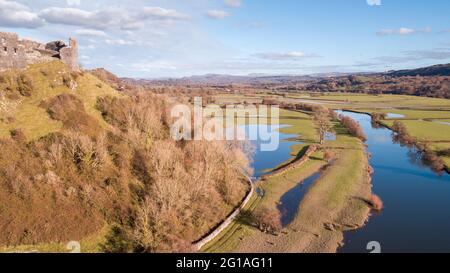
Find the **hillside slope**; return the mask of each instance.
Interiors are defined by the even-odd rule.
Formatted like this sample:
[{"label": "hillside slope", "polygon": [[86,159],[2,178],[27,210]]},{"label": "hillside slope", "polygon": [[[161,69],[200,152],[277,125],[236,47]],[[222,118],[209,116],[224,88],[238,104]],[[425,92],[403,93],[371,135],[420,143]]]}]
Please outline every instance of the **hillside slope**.
[{"label": "hillside slope", "polygon": [[0,74],[0,118],[0,137],[4,137],[9,135],[11,130],[17,129],[21,129],[26,136],[28,140],[34,140],[53,132],[56,132],[63,128],[62,122],[51,118],[44,107],[40,107],[41,101],[63,94],[71,94],[81,101],[84,107],[86,112],[96,118],[100,125],[105,125],[100,113],[95,107],[97,98],[103,96],[120,96],[118,92],[89,73],[72,73],[62,62],[56,61],[50,63],[33,65],[23,71],[8,71]]},{"label": "hillside slope", "polygon": [[170,137],[170,118],[167,114],[169,106],[165,98],[154,94],[150,91],[129,93],[119,92],[89,72],[73,73],[61,62],[53,62],[44,64],[34,65],[23,71],[10,71],[0,74],[0,185],[0,251],[63,251],[68,241],[81,241],[83,251],[129,252],[169,252],[189,249],[191,243],[203,236],[223,219],[240,203],[249,187],[240,171],[247,169],[248,159],[238,146],[220,142],[177,142]]}]

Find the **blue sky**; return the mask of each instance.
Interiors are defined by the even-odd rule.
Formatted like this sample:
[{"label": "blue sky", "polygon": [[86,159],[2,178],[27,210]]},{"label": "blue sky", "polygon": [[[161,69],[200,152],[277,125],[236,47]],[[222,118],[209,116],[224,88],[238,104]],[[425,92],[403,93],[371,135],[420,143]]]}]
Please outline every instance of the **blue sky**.
[{"label": "blue sky", "polygon": [[258,73],[271,74],[303,74],[333,72],[376,71],[419,67],[433,64],[450,62],[450,1],[446,0],[227,0],[89,0],[0,0],[0,31],[18,32],[21,37],[37,39],[43,42],[72,36],[78,39],[80,44],[80,61],[85,68],[104,67],[121,76],[146,78],[169,77],[178,77],[211,73],[242,75]]}]

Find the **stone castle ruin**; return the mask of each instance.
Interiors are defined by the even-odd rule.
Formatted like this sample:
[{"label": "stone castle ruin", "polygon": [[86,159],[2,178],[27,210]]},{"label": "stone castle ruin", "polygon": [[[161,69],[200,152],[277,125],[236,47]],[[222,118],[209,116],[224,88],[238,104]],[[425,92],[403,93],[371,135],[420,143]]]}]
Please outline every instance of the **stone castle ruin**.
[{"label": "stone castle ruin", "polygon": [[44,44],[39,43],[35,41],[24,39],[19,39],[18,34],[12,33],[0,32],[0,71],[11,69],[22,69],[31,64],[47,62],[59,59],[67,65],[68,65],[71,70],[75,71],[79,71],[78,58],[78,46],[76,40],[69,38],[69,45],[67,45],[62,41],[55,41]]}]

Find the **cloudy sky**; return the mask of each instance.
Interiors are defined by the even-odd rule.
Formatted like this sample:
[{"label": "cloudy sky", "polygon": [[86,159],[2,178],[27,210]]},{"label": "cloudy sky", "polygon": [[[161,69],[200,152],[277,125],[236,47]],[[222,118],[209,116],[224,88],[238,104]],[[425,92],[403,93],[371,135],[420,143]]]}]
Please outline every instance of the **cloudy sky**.
[{"label": "cloudy sky", "polygon": [[43,42],[71,37],[78,38],[80,45],[80,61],[85,68],[104,67],[121,76],[145,78],[176,77],[212,73],[242,75],[257,73],[274,74],[303,74],[328,72],[373,71],[407,68],[450,62],[450,1],[446,0],[253,0],[24,0],[0,0],[0,31],[16,32],[22,37],[35,39]]}]

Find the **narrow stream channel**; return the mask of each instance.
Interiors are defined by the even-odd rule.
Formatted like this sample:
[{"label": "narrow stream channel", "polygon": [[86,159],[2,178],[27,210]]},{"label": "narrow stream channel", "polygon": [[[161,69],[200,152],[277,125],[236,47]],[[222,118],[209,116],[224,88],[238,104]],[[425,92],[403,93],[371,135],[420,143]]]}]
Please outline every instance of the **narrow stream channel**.
[{"label": "narrow stream channel", "polygon": [[349,116],[360,123],[368,137],[368,150],[372,156],[369,164],[374,168],[373,183],[373,192],[381,197],[385,207],[381,214],[373,214],[365,227],[354,232],[345,233],[345,245],[338,251],[344,253],[368,253],[367,247],[368,243],[374,241],[380,243],[382,252],[386,253],[399,252],[450,252],[450,176],[446,174],[436,174],[429,168],[421,164],[420,160],[415,155],[414,151],[397,143],[393,143],[391,130],[384,128],[373,128],[371,124],[371,117],[367,115],[340,111],[339,113]]}]

